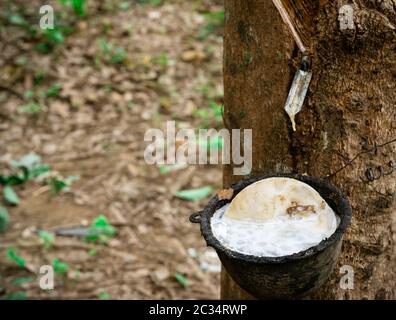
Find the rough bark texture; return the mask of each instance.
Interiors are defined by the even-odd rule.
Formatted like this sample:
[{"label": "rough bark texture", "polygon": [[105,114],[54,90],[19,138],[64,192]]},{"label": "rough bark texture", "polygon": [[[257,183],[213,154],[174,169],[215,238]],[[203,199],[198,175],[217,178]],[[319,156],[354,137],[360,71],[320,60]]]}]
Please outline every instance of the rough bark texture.
[{"label": "rough bark texture", "polygon": [[[318,7],[313,30],[311,40],[313,78],[304,107],[296,118],[297,131],[293,134],[290,121],[283,109],[291,82],[301,57],[290,34],[270,0],[225,0],[224,78],[225,92],[224,122],[227,128],[253,128],[253,174],[279,172],[298,172],[329,179],[349,197],[353,210],[352,225],[344,239],[343,253],[338,266],[351,265],[355,272],[355,288],[351,290],[341,290],[339,284],[340,276],[338,267],[326,286],[312,298],[343,299],[386,299],[395,298],[396,284],[396,263],[392,224],[395,213],[396,170],[392,173],[396,165],[396,110],[394,106],[396,99],[396,53],[395,46],[396,0],[374,1],[332,1]],[[222,298],[229,299],[249,298],[224,271],[222,275]],[[350,3],[354,9],[354,30],[340,31],[338,18],[340,6]],[[225,166],[224,171],[224,184],[228,185],[242,177],[232,175],[232,166]]]}]

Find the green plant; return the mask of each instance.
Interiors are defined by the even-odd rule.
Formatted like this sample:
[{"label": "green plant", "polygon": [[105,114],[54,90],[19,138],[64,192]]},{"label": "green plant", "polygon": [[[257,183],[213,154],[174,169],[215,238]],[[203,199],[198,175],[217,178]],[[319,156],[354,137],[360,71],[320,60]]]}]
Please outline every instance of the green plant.
[{"label": "green plant", "polygon": [[178,272],[177,271],[174,275],[175,278],[179,283],[181,285],[184,287],[187,287],[189,285],[189,281],[185,276]]},{"label": "green plant", "polygon": [[52,265],[56,274],[65,275],[69,269],[69,265],[67,263],[61,262],[58,258],[54,258],[52,262]]},{"label": "green plant", "polygon": [[108,239],[116,234],[116,230],[114,226],[113,226],[108,222],[106,217],[103,215],[101,215],[96,218],[93,221],[88,230],[88,232],[86,238],[87,241],[94,241],[107,242]]},{"label": "green plant", "polygon": [[45,179],[45,184],[50,186],[52,194],[57,194],[62,191],[67,192],[69,192],[71,184],[79,179],[79,177],[75,176],[69,176],[65,178],[59,175],[58,175]]},{"label": "green plant", "polygon": [[86,11],[85,0],[59,0],[60,3],[66,7],[71,7],[76,15],[82,17],[83,17],[86,15]]},{"label": "green plant", "polygon": [[130,7],[130,3],[127,1],[122,1],[119,6],[120,9],[124,11],[127,11]]},{"label": "green plant", "polygon": [[209,125],[212,119],[213,119],[218,122],[222,121],[223,111],[223,105],[221,105],[212,100],[209,103],[209,107],[207,108],[198,108],[194,110],[193,115],[198,118],[202,120],[201,127],[207,128]]},{"label": "green plant", "polygon": [[55,238],[53,234],[43,230],[40,230],[38,233],[38,235],[41,240],[43,244],[46,249],[50,248],[53,244],[55,240]]},{"label": "green plant", "polygon": [[32,282],[33,280],[33,278],[31,277],[20,277],[16,278],[10,283],[14,286],[23,285],[21,284]]},{"label": "green plant", "polygon": [[7,255],[8,259],[12,261],[17,265],[22,268],[24,268],[26,264],[25,259],[20,256],[16,253],[15,249],[11,247],[10,246],[7,250]]},{"label": "green plant", "polygon": [[17,160],[11,161],[10,166],[12,170],[11,174],[5,175],[0,175],[0,183],[3,187],[3,196],[5,201],[9,204],[14,205],[18,205],[20,201],[18,196],[13,189],[13,186],[16,185],[22,184],[43,174],[50,170],[49,166],[41,163],[41,159],[38,155],[34,154],[28,154]]},{"label": "green plant", "polygon": [[82,17],[86,15],[85,6],[85,0],[72,0],[72,6],[74,11],[78,16]]},{"label": "green plant", "polygon": [[98,42],[99,46],[102,51],[103,58],[107,61],[111,63],[116,64],[123,62],[126,58],[127,57],[127,53],[124,48],[115,46],[109,42],[103,39],[99,39]]},{"label": "green plant", "polygon": [[45,173],[50,171],[50,166],[41,162],[41,157],[33,153],[29,153],[18,160],[11,160],[11,168],[15,170],[21,170],[24,174],[22,183],[35,178]]},{"label": "green plant", "polygon": [[[41,29],[24,22],[20,19],[14,18],[15,22],[20,26],[27,30],[39,40],[40,42],[35,45],[35,49],[39,52],[45,54],[51,52],[53,48],[60,44],[64,43],[66,35],[67,35],[74,31],[73,25],[75,20],[69,18],[68,12],[64,10],[59,13],[61,14],[55,17],[56,24],[53,28]],[[64,7],[70,7],[74,12],[76,16],[82,17],[86,15],[85,4],[85,0],[58,0]]]},{"label": "green plant", "polygon": [[16,65],[21,66],[23,66],[27,64],[28,60],[29,59],[25,56],[18,56],[15,60]]},{"label": "green plant", "polygon": [[65,38],[63,32],[60,27],[56,27],[53,29],[45,29],[44,34],[46,38],[47,41],[52,44],[60,44],[64,42]]},{"label": "green plant", "polygon": [[162,53],[160,54],[154,58],[154,62],[159,65],[164,66],[168,66],[169,64],[169,58],[167,54],[166,53]]},{"label": "green plant", "polygon": [[213,189],[211,186],[207,186],[201,188],[184,190],[176,192],[174,195],[178,198],[185,200],[192,201],[197,201],[205,198],[210,195],[213,191]]},{"label": "green plant", "polygon": [[220,104],[218,104],[214,101],[213,100],[209,102],[209,106],[212,111],[213,109],[214,116],[217,120],[221,120],[223,115],[223,113],[224,105]]},{"label": "green plant", "polygon": [[201,84],[203,85],[199,86],[198,90],[205,98],[209,98],[211,92],[210,87],[208,84]]},{"label": "green plant", "polygon": [[204,108],[198,108],[194,110],[193,115],[201,120],[202,120],[200,126],[202,128],[207,128],[209,127],[210,119],[210,114],[208,109]]},{"label": "green plant", "polygon": [[[35,49],[41,53],[48,53],[56,46],[63,43],[65,40],[65,36],[73,31],[74,20],[69,18],[69,15],[66,10],[62,10],[59,15],[55,16],[56,25],[52,28],[41,29],[34,23],[28,21],[21,13],[11,12],[7,14],[8,23],[15,26],[19,27],[28,33],[32,40],[36,42]],[[85,4],[85,0],[58,0],[65,7],[70,7],[78,17],[82,17],[86,15]]]},{"label": "green plant", "polygon": [[27,294],[25,292],[19,291],[20,292],[16,292],[8,294],[0,298],[0,300],[26,300],[27,298]]},{"label": "green plant", "polygon": [[171,172],[183,169],[187,167],[188,165],[184,163],[177,163],[179,164],[169,165],[163,165],[159,166],[159,171],[161,174],[165,174]]},{"label": "green plant", "polygon": [[24,97],[27,99],[31,99],[33,98],[35,94],[33,90],[27,90],[26,92],[25,90]]},{"label": "green plant", "polygon": [[54,47],[61,44],[65,41],[65,36],[73,30],[71,27],[61,26],[54,26],[54,28],[52,29],[45,29],[41,31],[41,42],[36,45],[35,48],[38,52],[46,54],[47,53],[51,52]]},{"label": "green plant", "polygon": [[25,18],[18,14],[12,13],[9,17],[9,23],[15,25],[19,26],[24,27],[28,26],[29,24],[25,19]]},{"label": "green plant", "polygon": [[109,293],[105,292],[102,292],[98,294],[97,297],[102,300],[107,300],[111,298],[111,295]]},{"label": "green plant", "polygon": [[29,114],[36,114],[44,110],[44,106],[39,103],[34,102],[30,102],[20,107],[22,112]]},{"label": "green plant", "polygon": [[48,88],[45,94],[48,97],[54,97],[58,96],[62,88],[63,87],[59,84],[55,84]]},{"label": "green plant", "polygon": [[201,40],[205,39],[208,35],[212,33],[224,25],[224,10],[219,10],[221,11],[209,12],[208,12],[203,15],[206,22],[205,26],[202,28],[198,36],[199,39]]},{"label": "green plant", "polygon": [[47,71],[41,68],[37,68],[39,69],[35,70],[33,77],[34,85],[37,86],[41,84],[45,79],[47,75]]},{"label": "green plant", "polygon": [[110,59],[111,63],[115,64],[120,63],[124,61],[127,55],[127,54],[124,48],[120,47],[116,47],[113,52]]},{"label": "green plant", "polygon": [[20,27],[32,36],[33,36],[37,33],[38,29],[36,25],[30,24],[23,16],[18,13],[12,12],[10,12],[8,16],[8,22],[12,25],[14,25]]},{"label": "green plant", "polygon": [[17,206],[20,202],[19,198],[18,196],[10,185],[6,185],[3,189],[3,196],[6,203],[12,205]]}]

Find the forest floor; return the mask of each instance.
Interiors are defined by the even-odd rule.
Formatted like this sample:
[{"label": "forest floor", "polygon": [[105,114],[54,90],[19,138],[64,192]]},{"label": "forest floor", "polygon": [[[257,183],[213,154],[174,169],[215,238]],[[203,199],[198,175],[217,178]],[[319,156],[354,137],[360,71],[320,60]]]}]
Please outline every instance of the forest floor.
[{"label": "forest floor", "polygon": [[[40,53],[37,37],[31,40],[16,18],[1,29],[0,92],[0,176],[12,175],[11,162],[29,154],[34,154],[51,167],[51,172],[12,187],[18,197],[11,206],[13,195],[8,194],[0,205],[9,212],[10,224],[0,236],[0,296],[11,298],[115,299],[214,299],[219,297],[220,263],[212,250],[207,248],[197,225],[193,225],[187,220],[190,214],[202,208],[209,197],[195,201],[184,201],[174,196],[176,191],[211,186],[214,194],[222,185],[221,166],[206,165],[177,168],[148,165],[143,156],[146,145],[144,134],[148,128],[164,128],[166,121],[175,120],[179,128],[221,127],[221,119],[213,110],[222,103],[222,36],[218,21],[222,12],[221,1],[153,1],[147,4],[109,0],[101,2],[89,2],[88,15],[73,22],[74,32],[56,41],[49,53]],[[117,229],[116,235],[102,242],[89,242],[79,237],[51,236],[60,228],[71,226],[88,226],[101,214]],[[55,289],[46,291],[39,288],[39,266],[55,265]],[[80,177],[68,189],[63,187],[72,175]],[[28,8],[37,12],[41,1],[31,1]],[[56,11],[59,5],[53,0]]]}]

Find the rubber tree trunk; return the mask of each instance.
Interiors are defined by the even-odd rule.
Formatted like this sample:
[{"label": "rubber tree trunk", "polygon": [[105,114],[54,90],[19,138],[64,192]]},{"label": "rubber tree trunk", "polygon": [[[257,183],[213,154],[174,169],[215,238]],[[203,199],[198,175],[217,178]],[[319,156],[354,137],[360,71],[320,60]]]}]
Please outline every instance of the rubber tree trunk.
[{"label": "rubber tree trunk", "polygon": [[[301,58],[298,48],[272,2],[268,0],[225,0],[224,78],[225,94],[224,124],[228,129],[241,128],[253,128],[253,174],[262,174],[276,172],[298,172],[329,179],[349,197],[353,210],[352,225],[344,239],[343,252],[338,266],[329,282],[310,298],[345,299],[384,299],[395,298],[395,279],[396,267],[394,241],[392,233],[392,220],[395,213],[395,197],[396,155],[396,87],[396,55],[395,44],[396,4],[394,0],[374,1],[353,1],[354,17],[354,27],[345,31],[340,29],[339,10],[348,1],[320,1],[312,14],[316,16],[314,29],[310,41],[313,77],[303,109],[297,116],[297,131],[293,132],[289,118],[283,109],[292,80]],[[221,284],[222,299],[239,299],[252,298],[237,286],[223,269]],[[354,290],[344,290],[340,288],[340,268],[343,264],[351,266],[354,271]],[[230,165],[224,167],[224,186],[243,178],[234,176]]]}]

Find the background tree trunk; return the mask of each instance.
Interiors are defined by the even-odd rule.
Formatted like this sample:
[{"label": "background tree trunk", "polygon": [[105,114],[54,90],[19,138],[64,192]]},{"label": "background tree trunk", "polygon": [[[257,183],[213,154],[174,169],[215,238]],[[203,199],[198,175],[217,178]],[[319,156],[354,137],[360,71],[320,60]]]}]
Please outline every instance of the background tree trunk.
[{"label": "background tree trunk", "polygon": [[[392,232],[392,219],[395,214],[395,173],[391,173],[396,164],[395,154],[396,144],[396,111],[395,106],[396,55],[395,44],[396,4],[394,0],[374,1],[353,1],[355,29],[344,32],[340,31],[338,18],[339,8],[349,1],[331,1],[324,5],[318,0],[314,32],[311,39],[313,79],[303,108],[296,118],[297,131],[293,133],[290,121],[283,108],[295,71],[302,57],[271,0],[225,0],[224,78],[225,94],[224,124],[228,128],[253,128],[253,174],[262,174],[276,172],[298,172],[329,179],[349,197],[353,210],[352,225],[344,238],[343,251],[339,264],[353,266],[355,273],[355,290],[342,290],[339,286],[340,275],[337,267],[328,283],[311,297],[333,299],[384,299],[395,298],[395,281],[396,265]],[[252,298],[234,283],[224,270],[222,276],[222,299]],[[232,165],[224,167],[224,186],[243,178],[232,174]]]}]

